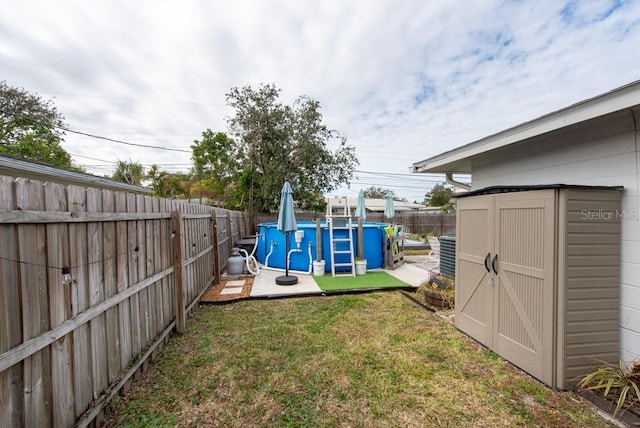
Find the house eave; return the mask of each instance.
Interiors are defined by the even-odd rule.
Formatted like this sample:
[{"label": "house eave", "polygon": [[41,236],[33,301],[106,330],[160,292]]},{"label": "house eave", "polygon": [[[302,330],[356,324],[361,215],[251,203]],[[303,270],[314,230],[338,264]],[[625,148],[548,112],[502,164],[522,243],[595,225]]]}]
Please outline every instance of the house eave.
[{"label": "house eave", "polygon": [[531,138],[556,131],[563,128],[580,125],[596,118],[640,105],[640,80],[595,97],[580,102],[570,106],[481,139],[413,164],[409,171],[416,173],[471,173],[471,159],[476,156],[490,152],[516,143]]},{"label": "house eave", "polygon": [[151,189],[131,184],[123,183],[106,178],[96,176],[89,174],[66,170],[37,162],[0,154],[0,176],[20,177],[47,182],[57,182],[66,185],[81,185],[119,191],[142,194],[154,194]]}]

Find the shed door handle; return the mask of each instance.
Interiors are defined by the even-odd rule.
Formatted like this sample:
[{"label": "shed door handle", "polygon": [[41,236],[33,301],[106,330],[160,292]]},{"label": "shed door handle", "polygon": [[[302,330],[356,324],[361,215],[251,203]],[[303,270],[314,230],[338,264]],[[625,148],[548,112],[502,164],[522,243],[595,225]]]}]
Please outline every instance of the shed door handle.
[{"label": "shed door handle", "polygon": [[496,263],[498,259],[498,255],[496,254],[493,259],[491,265],[493,270],[495,274],[498,274],[496,267]]},{"label": "shed door handle", "polygon": [[490,273],[489,261],[491,257],[490,253],[487,253],[487,254],[484,260],[484,266],[486,270],[486,271]]}]

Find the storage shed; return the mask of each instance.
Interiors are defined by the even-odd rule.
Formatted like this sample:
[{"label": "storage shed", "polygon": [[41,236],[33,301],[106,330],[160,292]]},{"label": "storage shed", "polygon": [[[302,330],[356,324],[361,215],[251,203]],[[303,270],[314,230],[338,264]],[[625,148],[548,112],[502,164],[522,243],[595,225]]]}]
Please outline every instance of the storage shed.
[{"label": "storage shed", "polygon": [[[476,246],[474,269],[477,277],[486,272],[483,262],[488,251],[494,257],[497,248],[488,249],[484,241],[491,239],[496,244],[496,234],[488,236],[472,226],[464,218],[477,214],[476,222],[503,209],[502,204],[515,203],[515,198],[529,199],[538,191],[546,190],[557,196],[548,199],[556,220],[544,220],[541,226],[544,232],[557,241],[545,255],[557,271],[553,274],[555,301],[547,296],[539,303],[558,305],[551,311],[555,318],[549,328],[556,337],[550,341],[555,357],[549,357],[548,349],[543,350],[542,369],[517,363],[549,384],[569,386],[568,380],[580,365],[570,353],[582,349],[589,355],[588,347],[599,344],[611,348],[611,359],[621,359],[628,362],[640,359],[640,81],[638,81],[416,163],[410,169],[416,173],[443,173],[452,184],[457,185],[453,173],[471,174],[470,192],[494,188],[508,188],[521,191],[487,195],[475,193],[458,200],[463,210],[458,212],[460,224],[457,231],[458,265],[470,263],[461,259],[470,251],[468,246]],[[586,192],[590,195],[619,194],[620,206],[615,218],[619,223],[619,238],[616,245],[614,235],[609,235],[610,242],[604,247],[591,239],[601,227],[617,227],[605,221],[614,202],[607,203],[603,211],[587,205],[589,198],[582,201],[588,221],[575,223],[577,213],[565,210],[575,204],[571,196]],[[606,293],[597,277],[606,271],[611,271],[610,280],[617,274],[618,323],[616,333],[611,335],[612,318],[602,324],[599,320],[615,301],[599,293]],[[543,244],[535,240],[529,229],[518,230],[504,228],[502,235],[516,242],[527,236],[531,243]],[[492,329],[491,334],[470,332],[493,347],[496,336]],[[600,326],[602,334],[573,330],[586,327],[589,322]],[[561,225],[584,228],[583,235],[573,235],[561,229]],[[509,268],[500,258],[505,249],[500,248],[496,265]],[[532,308],[520,306],[514,309],[519,315]],[[598,264],[604,260],[618,265],[605,268]],[[473,280],[473,272],[465,274],[465,267],[458,267],[462,274]],[[471,287],[464,278],[455,278],[464,287]],[[578,248],[568,240],[583,239]],[[578,270],[582,277],[566,276]],[[600,186],[624,188],[620,190],[604,189]],[[570,266],[568,261],[584,263],[578,266]],[[490,209],[486,205],[489,198],[494,202]],[[490,289],[483,285],[481,290],[488,294]],[[585,289],[571,288],[582,283]],[[583,341],[591,341],[592,345],[582,346]],[[581,255],[572,254],[576,250],[584,251]],[[494,329],[494,317],[488,325]],[[563,182],[567,187],[552,185]],[[469,209],[476,204],[479,211]],[[592,286],[587,293],[586,284]],[[466,330],[474,328],[459,326]],[[544,189],[535,186],[549,186]]]},{"label": "storage shed", "polygon": [[577,376],[588,373],[596,361],[618,362],[618,341],[619,229],[620,189],[555,185],[523,187],[492,187],[467,193],[459,196],[457,216],[458,243],[457,247],[455,324],[459,329],[548,385],[564,389],[575,385]]}]

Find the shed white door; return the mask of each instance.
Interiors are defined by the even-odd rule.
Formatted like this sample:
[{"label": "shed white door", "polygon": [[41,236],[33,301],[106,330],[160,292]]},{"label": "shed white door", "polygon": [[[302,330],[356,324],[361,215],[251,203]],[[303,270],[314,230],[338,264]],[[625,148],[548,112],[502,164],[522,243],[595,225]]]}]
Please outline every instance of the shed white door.
[{"label": "shed white door", "polygon": [[493,288],[489,283],[493,278],[489,275],[490,251],[493,245],[493,224],[490,219],[493,214],[494,196],[489,195],[470,198],[463,198],[458,201],[457,213],[456,262],[456,285],[455,326],[489,348],[492,344],[493,336],[491,327],[492,321],[491,315],[493,311]]},{"label": "shed white door", "polygon": [[456,326],[497,353],[541,380],[551,384],[553,372],[554,273],[555,193],[552,189],[461,198],[458,202],[456,296]]},{"label": "shed white door", "polygon": [[[549,384],[553,382],[553,362],[554,280],[555,193],[552,189],[496,195],[495,200],[494,222],[495,238],[494,246],[497,259],[492,265],[492,272],[495,278],[494,303],[497,309],[493,311],[493,349],[499,354],[539,379]],[[497,273],[493,273],[494,264]]]}]

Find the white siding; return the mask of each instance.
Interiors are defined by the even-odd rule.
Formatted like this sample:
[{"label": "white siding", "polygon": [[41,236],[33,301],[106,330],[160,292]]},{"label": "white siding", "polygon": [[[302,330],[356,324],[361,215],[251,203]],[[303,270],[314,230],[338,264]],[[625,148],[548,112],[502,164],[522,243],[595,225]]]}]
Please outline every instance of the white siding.
[{"label": "white siding", "polygon": [[604,186],[624,186],[622,197],[622,211],[625,216],[621,221],[620,356],[626,360],[640,359],[640,155],[637,150],[640,143],[640,133],[637,129],[632,116],[630,112],[598,122],[590,128],[567,130],[552,136],[544,136],[518,144],[494,153],[487,153],[472,159],[473,190],[490,186],[505,185],[568,184]]}]

